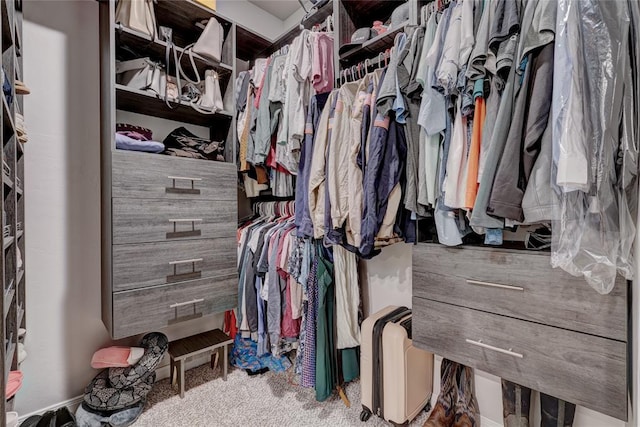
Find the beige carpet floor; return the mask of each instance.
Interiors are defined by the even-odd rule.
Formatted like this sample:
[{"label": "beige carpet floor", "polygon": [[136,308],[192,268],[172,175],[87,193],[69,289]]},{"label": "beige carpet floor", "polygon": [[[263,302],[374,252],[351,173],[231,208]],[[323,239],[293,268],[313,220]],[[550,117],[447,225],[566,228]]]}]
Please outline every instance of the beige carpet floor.
[{"label": "beige carpet floor", "polygon": [[[225,426],[297,427],[302,426],[357,426],[368,427],[389,425],[385,421],[373,416],[364,424],[359,418],[361,407],[359,382],[350,383],[345,390],[352,405],[348,409],[336,395],[324,402],[316,402],[313,389],[307,389],[291,383],[290,372],[279,374],[271,373],[250,377],[243,371],[236,369],[230,370],[226,383],[222,379],[220,367],[212,371],[206,364],[186,372],[186,390],[184,400],[180,398],[170,384],[168,379],[158,382],[150,393],[145,410],[134,426],[164,427]],[[428,416],[423,410],[411,425],[420,427]]]}]

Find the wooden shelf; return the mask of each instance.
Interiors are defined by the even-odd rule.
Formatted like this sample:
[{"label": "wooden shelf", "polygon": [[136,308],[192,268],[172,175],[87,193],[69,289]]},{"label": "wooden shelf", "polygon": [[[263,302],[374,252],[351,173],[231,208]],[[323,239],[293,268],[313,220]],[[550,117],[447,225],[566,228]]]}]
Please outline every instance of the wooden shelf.
[{"label": "wooden shelf", "polygon": [[226,122],[231,120],[232,114],[225,111],[221,111],[214,114],[203,114],[184,104],[180,105],[174,102],[169,102],[174,108],[172,109],[167,106],[164,100],[148,92],[132,89],[125,86],[116,84],[116,108],[121,110],[183,122],[209,127],[222,122]]},{"label": "wooden shelf", "polygon": [[[371,26],[374,21],[379,21],[386,22],[391,16],[394,10],[399,6],[408,1],[406,0],[378,1],[379,0],[342,0],[341,2],[344,7],[346,13],[356,29]],[[342,36],[351,37],[351,32]]]},{"label": "wooden shelf", "polygon": [[251,30],[237,24],[236,27],[236,57],[245,61],[250,61],[259,56],[270,48],[272,42],[262,36],[255,33]]},{"label": "wooden shelf", "polygon": [[14,342],[12,342],[13,338],[13,334],[8,338],[10,339],[9,346],[6,352],[5,357],[5,382],[8,377],[9,373],[11,370],[13,359],[17,344]]},{"label": "wooden shelf", "polygon": [[5,290],[4,299],[4,319],[6,319],[13,301],[15,294],[16,291],[14,286],[13,285],[13,281],[9,288],[6,292]]},{"label": "wooden shelf", "polygon": [[196,23],[215,17],[225,30],[225,37],[229,36],[232,24],[229,19],[193,0],[158,0],[155,6],[155,13],[158,25],[167,26],[173,30],[173,40],[176,45],[181,46],[186,46],[196,41],[202,31],[196,27]]},{"label": "wooden shelf", "polygon": [[3,247],[4,245],[4,250],[7,250],[13,243],[15,239],[15,237],[14,236],[4,237],[4,242]]},{"label": "wooden shelf", "polygon": [[19,62],[17,59],[16,53],[14,51],[14,62],[15,76],[16,80],[21,80],[22,82],[22,73]]},{"label": "wooden shelf", "polygon": [[[24,69],[21,59],[24,42],[22,31],[22,14],[20,9],[21,1],[4,0],[0,2],[0,25],[2,33],[2,55],[1,64],[7,82],[12,86],[13,102],[9,104],[3,92],[0,110],[2,117],[2,149],[0,155],[6,165],[12,169],[5,175],[4,167],[2,173],[3,201],[8,223],[24,222],[24,206],[18,205],[25,202],[14,196],[13,190],[21,195],[24,189],[18,183],[17,167],[24,167],[24,153],[22,145],[17,138],[16,113],[21,109],[22,99],[15,94],[15,81],[24,79]],[[2,241],[6,260],[0,299],[4,317],[4,326],[2,330],[2,337],[5,350],[2,357],[5,385],[10,371],[16,367],[13,363],[17,348],[18,322],[22,321],[24,314],[26,289],[25,280],[15,268],[15,260],[16,236],[6,236]],[[13,407],[15,399],[8,401],[2,399],[0,410],[0,426],[6,424],[5,413]]]},{"label": "wooden shelf", "polygon": [[[114,24],[117,39],[120,45],[127,45],[135,51],[145,55],[149,52],[153,54],[148,56],[159,58],[164,64],[167,43],[161,40],[152,40],[150,36],[130,29],[118,24]],[[214,68],[221,73],[230,73],[232,70],[232,66],[218,62],[211,61],[197,54],[192,54],[195,63],[201,75],[205,69]],[[185,53],[182,57],[181,64],[187,73],[192,70],[188,53]],[[179,58],[184,49],[176,46],[175,48]]]},{"label": "wooden shelf", "polygon": [[6,100],[4,93],[1,95],[2,99],[3,109],[2,113],[3,117],[3,143],[7,143],[11,137],[15,134],[16,130],[10,108],[9,107]]},{"label": "wooden shelf", "polygon": [[17,324],[18,328],[19,328],[22,322],[24,315],[25,311],[23,307],[21,306],[18,307]]},{"label": "wooden shelf", "polygon": [[3,176],[3,180],[4,186],[8,187],[9,189],[13,189],[14,185],[14,184],[10,177],[3,173],[2,176]]},{"label": "wooden shelf", "polygon": [[365,59],[370,58],[392,47],[393,47],[396,35],[404,30],[410,22],[407,21],[399,27],[385,33],[381,34],[374,38],[366,42],[362,45],[349,50],[340,55],[340,61],[342,65],[352,65]]},{"label": "wooden shelf", "polygon": [[13,45],[13,37],[14,39],[13,30],[13,26],[11,24],[9,16],[8,1],[1,1],[1,10],[0,14],[2,15],[1,19],[2,31],[2,50],[3,52]]},{"label": "wooden shelf", "polygon": [[21,51],[22,44],[21,40],[21,36],[20,31],[19,32],[17,27],[16,26],[14,33],[14,38],[16,50],[16,55],[18,56],[22,56],[17,54]]}]

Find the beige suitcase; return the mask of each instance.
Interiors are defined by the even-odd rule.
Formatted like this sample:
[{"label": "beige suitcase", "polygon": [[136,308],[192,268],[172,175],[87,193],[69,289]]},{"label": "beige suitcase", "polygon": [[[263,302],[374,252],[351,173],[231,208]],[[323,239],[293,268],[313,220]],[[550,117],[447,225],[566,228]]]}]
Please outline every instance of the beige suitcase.
[{"label": "beige suitcase", "polygon": [[411,338],[411,310],[405,307],[389,306],[370,316],[363,321],[361,339],[361,372],[362,404],[361,421],[367,421],[372,413],[396,425],[407,423],[412,420],[424,409],[429,410],[433,384],[433,354],[414,347]]}]

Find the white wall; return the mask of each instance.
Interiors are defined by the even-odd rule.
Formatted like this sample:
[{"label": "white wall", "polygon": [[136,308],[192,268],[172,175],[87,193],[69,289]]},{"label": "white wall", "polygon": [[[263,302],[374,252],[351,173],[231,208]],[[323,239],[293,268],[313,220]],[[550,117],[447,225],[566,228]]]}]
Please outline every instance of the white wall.
[{"label": "white wall", "polygon": [[283,21],[251,3],[245,0],[217,0],[217,11],[222,15],[234,21],[255,32],[264,36],[268,39],[273,40],[277,39],[283,32]]},{"label": "white wall", "polygon": [[[403,305],[411,308],[412,288],[412,245],[404,244],[398,244],[384,249],[381,254],[371,260],[360,262],[361,278],[363,285],[363,299],[366,314],[375,312],[389,305]],[[480,371],[476,371],[476,395],[478,400],[483,421],[502,426],[502,408],[500,379],[493,375]],[[630,419],[627,423],[582,407],[578,407],[574,424],[577,427],[614,427],[637,426],[630,413]],[[434,405],[438,394],[441,357],[436,357],[436,363],[434,369],[434,396],[432,401]],[[534,416],[534,425],[539,425],[540,419],[539,399],[536,392],[533,412]],[[638,384],[637,377],[634,373],[634,384]],[[637,355],[634,359],[634,368],[637,364]],[[634,318],[637,324],[637,309]],[[636,341],[633,346],[638,346]]]}]

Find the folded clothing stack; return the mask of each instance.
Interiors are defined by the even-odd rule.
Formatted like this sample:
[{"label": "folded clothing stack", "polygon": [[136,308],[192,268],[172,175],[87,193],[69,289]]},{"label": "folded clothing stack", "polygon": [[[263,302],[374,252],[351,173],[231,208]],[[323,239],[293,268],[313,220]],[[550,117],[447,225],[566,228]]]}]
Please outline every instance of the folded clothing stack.
[{"label": "folded clothing stack", "polygon": [[168,339],[164,334],[155,332],[146,335],[141,339],[142,356],[138,348],[114,347],[97,351],[92,360],[92,366],[109,366],[96,376],[85,390],[84,400],[76,412],[76,422],[79,427],[99,427],[104,426],[121,427],[131,425],[142,413],[147,395],[151,390],[156,378],[155,370],[168,349]]},{"label": "folded clothing stack", "polygon": [[6,399],[8,400],[14,397],[17,392],[22,387],[23,377],[23,373],[20,371],[10,371],[8,377],[5,393]]},{"label": "folded clothing stack", "polygon": [[117,149],[135,151],[157,153],[163,152],[166,149],[163,143],[152,140],[152,134],[151,130],[141,127],[128,124],[117,124],[115,137]]},{"label": "folded clothing stack", "polygon": [[26,129],[23,115],[19,113],[16,113],[15,118],[16,118],[16,122],[15,122],[18,139],[21,143],[25,143],[28,142],[27,132]]},{"label": "folded clothing stack", "polygon": [[179,127],[171,132],[163,141],[166,147],[165,154],[181,157],[209,160],[224,161],[224,144],[221,142],[216,142],[205,138],[201,138],[192,133],[184,127]]}]

